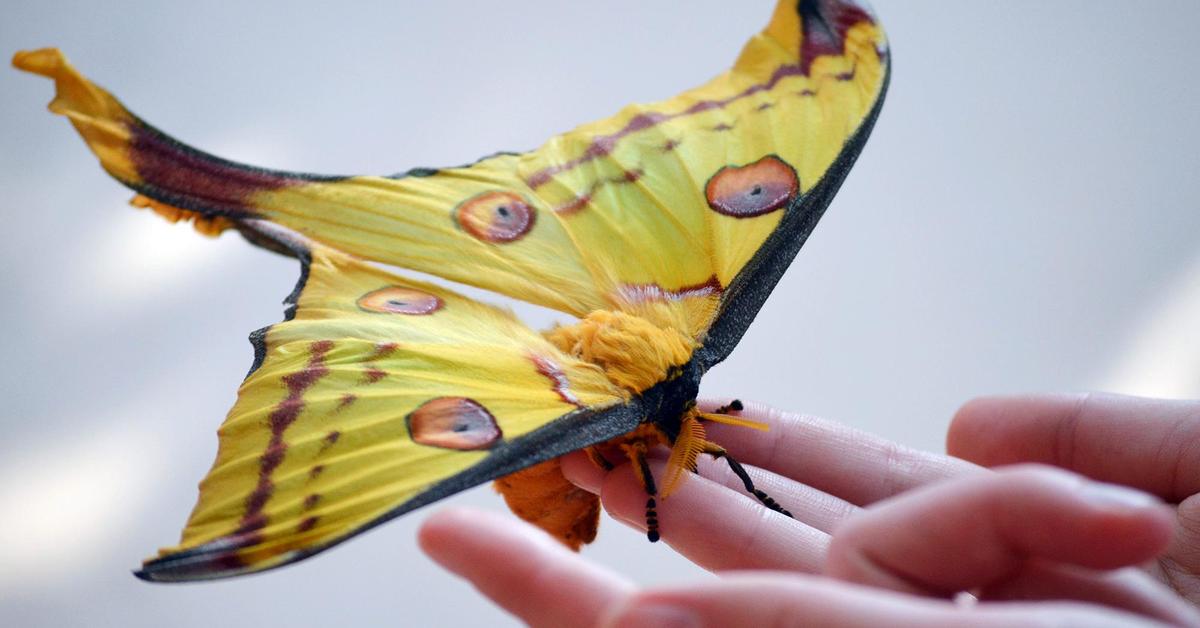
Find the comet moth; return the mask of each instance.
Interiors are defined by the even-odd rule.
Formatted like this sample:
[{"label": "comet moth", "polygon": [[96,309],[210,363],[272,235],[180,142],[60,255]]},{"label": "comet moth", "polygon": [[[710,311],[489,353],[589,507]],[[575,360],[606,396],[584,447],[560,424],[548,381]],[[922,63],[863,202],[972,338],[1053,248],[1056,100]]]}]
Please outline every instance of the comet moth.
[{"label": "comet moth", "polygon": [[[270,170],[231,162],[190,147],[151,126],[73,68],[56,48],[16,53],[16,67],[54,79],[57,93],[49,109],[68,118],[110,175],[137,193],[132,203],[211,235],[236,230],[253,244],[300,260],[300,280],[286,301],[285,320],[251,333],[255,359],[219,432],[219,451],[179,542],[145,562],[138,576],[155,581],[210,579],[260,571],[299,561],[402,514],[493,479],[512,509],[574,549],[594,539],[598,523],[599,500],[566,482],[556,458],[584,448],[598,465],[611,465],[612,451],[629,458],[647,493],[647,535],[659,538],[656,504],[706,455],[725,457],[750,491],[767,506],[784,513],[703,430],[709,420],[755,426],[735,416],[737,404],[706,414],[694,403],[702,375],[729,355],[839,189],[875,122],[887,87],[890,61],[885,35],[871,10],[852,0],[780,0],[765,29],[750,39],[732,67],[707,83],[659,103],[627,106],[615,115],[556,136],[529,153],[500,153],[461,167],[416,169],[393,176],[328,176]],[[575,322],[541,332],[527,328],[508,311],[381,268],[380,264],[422,272],[570,314]],[[645,460],[648,449],[662,445],[672,449],[666,477],[654,478]]]}]

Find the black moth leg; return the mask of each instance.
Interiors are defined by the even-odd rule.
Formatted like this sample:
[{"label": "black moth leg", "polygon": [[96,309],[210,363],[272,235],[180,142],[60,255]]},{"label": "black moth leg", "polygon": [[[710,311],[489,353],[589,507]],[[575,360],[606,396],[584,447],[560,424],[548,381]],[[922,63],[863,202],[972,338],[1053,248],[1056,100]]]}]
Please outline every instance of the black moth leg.
[{"label": "black moth leg", "polygon": [[646,458],[646,452],[644,446],[634,450],[634,461],[639,471],[638,476],[649,497],[646,506],[647,539],[651,542],[657,542],[660,538],[656,507],[657,488],[650,468]]},{"label": "black moth leg", "polygon": [[724,458],[733,472],[743,483],[746,490],[768,508],[789,517],[794,516],[780,505],[763,491],[755,487],[750,477],[742,465],[734,459],[722,448],[716,445],[712,445],[704,451],[715,459]]},{"label": "black moth leg", "polygon": [[616,466],[611,462],[594,446],[589,446],[584,450],[590,461],[598,467],[606,471],[612,471]]},{"label": "black moth leg", "polygon": [[732,411],[740,411],[744,409],[742,402],[738,399],[734,399],[728,404],[721,406],[714,410],[713,414],[728,414]]}]

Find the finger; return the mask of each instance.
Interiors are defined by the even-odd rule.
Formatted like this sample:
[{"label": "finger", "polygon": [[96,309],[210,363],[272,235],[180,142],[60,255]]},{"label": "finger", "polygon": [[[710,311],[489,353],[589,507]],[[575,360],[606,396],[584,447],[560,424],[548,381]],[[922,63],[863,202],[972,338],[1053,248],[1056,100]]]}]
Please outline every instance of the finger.
[{"label": "finger", "polygon": [[[762,404],[749,402],[738,415],[767,423],[771,428],[766,432],[709,422],[705,427],[710,440],[723,446],[738,460],[790,478],[857,505],[863,506],[933,481],[979,471],[975,465],[953,458],[912,449],[856,429],[814,417],[784,412]],[[721,404],[717,401],[701,401],[702,408],[711,409]]]},{"label": "finger", "polygon": [[664,626],[724,627],[801,626],[853,627],[894,626],[951,627],[1068,626],[1096,628],[1123,628],[1156,625],[1135,616],[1102,608],[1075,604],[1028,604],[980,605],[973,608],[958,607],[949,602],[901,595],[829,580],[792,574],[759,574],[734,574],[715,582],[706,582],[686,587],[645,591],[631,596],[612,609],[600,625],[611,628],[644,628]]},{"label": "finger", "polygon": [[1032,562],[1005,582],[990,586],[979,594],[980,599],[991,601],[1034,600],[1057,600],[1066,599],[1097,604],[1159,619],[1172,625],[1200,626],[1200,611],[1174,592],[1153,579],[1143,569],[1127,568],[1109,571],[1096,571],[1066,565]]},{"label": "finger", "polygon": [[998,473],[967,477],[932,485],[882,503],[852,519],[836,531],[825,568],[828,574],[850,581],[910,592],[943,595],[997,584],[1010,578],[1030,561],[1063,563],[1095,569],[1111,569],[1147,561],[1165,548],[1172,535],[1173,517],[1170,509],[1150,495],[1114,485],[1097,483],[1051,467],[1006,468]]},{"label": "finger", "polygon": [[[857,513],[861,508],[826,493],[776,474],[765,471],[752,466],[745,466],[757,488],[762,490],[790,512],[796,520],[825,533],[830,533],[843,519]],[[596,494],[600,493],[607,472],[597,467],[584,454],[577,452],[561,459],[561,467],[566,478],[584,489]],[[744,484],[732,471],[726,461],[703,457],[698,461],[698,471],[700,475],[737,494],[746,495]]]},{"label": "finger", "polygon": [[[657,509],[662,539],[690,560],[709,570],[748,569],[778,569],[816,572],[822,564],[829,537],[817,529],[768,509],[752,498],[700,476],[692,476],[666,499],[658,500]],[[645,510],[647,495],[627,463],[607,474],[601,488],[602,503],[611,516],[636,529],[645,530]],[[666,462],[653,460],[650,467],[657,477],[662,477]]]},{"label": "finger", "polygon": [[583,451],[579,450],[568,454],[560,458],[560,467],[565,477],[575,485],[589,492],[598,495],[603,484],[605,477],[609,471],[601,468],[591,461]]},{"label": "finger", "polygon": [[[812,487],[750,465],[743,465],[753,481],[756,489],[761,490],[790,512],[794,519],[829,535],[845,519],[861,511],[860,507]],[[728,463],[722,459],[704,458],[697,462],[699,475],[741,495],[747,495],[744,483],[733,471]]]},{"label": "finger", "polygon": [[1147,569],[1194,603],[1200,604],[1200,493],[1184,500],[1176,509],[1177,521],[1175,536],[1167,552],[1154,564]]},{"label": "finger", "polygon": [[1098,480],[1136,487],[1176,503],[1200,491],[1200,402],[1159,400],[1100,394],[979,398],[960,408],[948,432],[948,452],[986,466],[1028,462],[1038,462],[1066,468]]},{"label": "finger", "polygon": [[594,625],[605,609],[633,591],[632,584],[615,574],[590,563],[567,549],[539,530],[513,517],[485,511],[454,508],[433,514],[423,524],[419,533],[419,542],[423,550],[443,567],[468,580],[481,592],[497,604],[533,626]]}]

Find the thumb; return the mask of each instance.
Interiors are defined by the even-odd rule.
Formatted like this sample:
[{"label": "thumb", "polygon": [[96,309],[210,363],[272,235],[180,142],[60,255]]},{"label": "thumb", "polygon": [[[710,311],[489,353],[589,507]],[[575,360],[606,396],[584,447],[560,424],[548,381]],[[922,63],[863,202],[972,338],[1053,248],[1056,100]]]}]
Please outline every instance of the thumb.
[{"label": "thumb", "polygon": [[1172,511],[1151,495],[1122,487],[1089,481],[1080,476],[1053,468],[1028,465],[929,485],[876,504],[835,529],[826,565],[827,572],[840,578],[869,585],[923,593],[950,594],[987,585],[1013,572],[1027,559],[1038,559],[1098,569],[1111,569],[1144,562],[1162,551],[1172,538]]},{"label": "thumb", "polygon": [[1170,620],[1196,616],[1143,573],[1130,570],[1110,574],[1106,571],[1143,563],[1163,551],[1171,540],[1174,516],[1170,508],[1151,495],[1123,487],[1100,483],[1054,468],[1025,465],[930,485],[878,503],[835,529],[824,569],[829,575],[852,582],[924,595],[947,596],[966,590],[981,590],[981,598],[1066,598],[1099,602]]}]

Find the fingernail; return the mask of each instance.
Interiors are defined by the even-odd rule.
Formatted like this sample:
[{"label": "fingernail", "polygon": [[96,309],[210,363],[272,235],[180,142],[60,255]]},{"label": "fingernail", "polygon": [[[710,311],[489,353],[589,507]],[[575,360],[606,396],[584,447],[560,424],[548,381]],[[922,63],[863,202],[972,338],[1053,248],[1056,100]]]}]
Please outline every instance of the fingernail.
[{"label": "fingernail", "polygon": [[697,615],[688,609],[659,603],[648,603],[640,604],[636,603],[619,611],[603,624],[607,628],[698,628],[702,625]]},{"label": "fingernail", "polygon": [[1087,482],[1081,489],[1080,494],[1087,500],[1098,506],[1110,507],[1114,506],[1132,509],[1143,509],[1158,505],[1160,501],[1155,497],[1141,491],[1114,484],[1095,482]]}]

